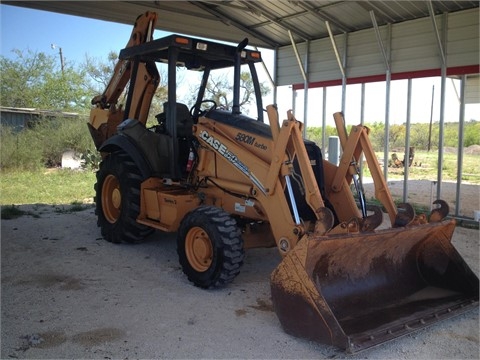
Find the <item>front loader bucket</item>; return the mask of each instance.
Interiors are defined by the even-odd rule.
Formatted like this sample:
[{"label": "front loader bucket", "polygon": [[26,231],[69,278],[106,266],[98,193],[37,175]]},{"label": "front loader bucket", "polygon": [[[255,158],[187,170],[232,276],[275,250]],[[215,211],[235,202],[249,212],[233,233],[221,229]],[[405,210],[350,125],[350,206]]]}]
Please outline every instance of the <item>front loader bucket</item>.
[{"label": "front loader bucket", "polygon": [[451,239],[455,226],[454,220],[409,227],[395,228],[372,232],[303,238],[271,274],[271,292],[275,311],[285,331],[289,334],[340,347],[351,353],[357,352],[427,326],[438,321],[464,312],[478,306],[479,294],[479,280],[452,245]]}]

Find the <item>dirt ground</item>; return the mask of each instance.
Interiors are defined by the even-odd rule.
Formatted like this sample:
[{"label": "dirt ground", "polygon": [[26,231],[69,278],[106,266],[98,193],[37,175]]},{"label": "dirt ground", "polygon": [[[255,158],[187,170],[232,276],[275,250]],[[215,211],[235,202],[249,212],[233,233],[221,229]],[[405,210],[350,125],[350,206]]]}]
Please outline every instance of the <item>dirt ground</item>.
[{"label": "dirt ground", "polygon": [[[457,186],[455,182],[443,182],[441,186],[441,199],[445,200],[449,205],[451,215],[459,215],[457,216],[474,219],[474,211],[480,211],[480,185],[468,184],[461,184],[460,189],[459,203],[457,205]],[[407,201],[413,204],[418,204],[430,208],[432,202],[436,199],[437,191],[436,183],[428,180],[408,180],[407,195],[408,193]],[[389,180],[388,186],[394,198],[403,199],[404,181],[398,180]],[[364,179],[364,186],[367,200],[374,196],[374,188],[371,179]]]},{"label": "dirt ground", "polygon": [[[1,358],[58,359],[71,358],[94,359],[141,359],[145,358],[222,359],[479,359],[479,313],[477,309],[369,350],[349,356],[336,348],[288,336],[282,329],[273,309],[270,296],[269,275],[281,260],[276,249],[247,250],[245,263],[239,276],[227,288],[209,291],[199,289],[191,285],[181,271],[176,253],[175,234],[155,233],[144,243],[136,245],[115,245],[101,239],[92,206],[80,212],[69,212],[67,207],[38,205],[20,207],[36,215],[1,221]],[[456,227],[453,243],[475,273],[479,273],[479,230]]]}]

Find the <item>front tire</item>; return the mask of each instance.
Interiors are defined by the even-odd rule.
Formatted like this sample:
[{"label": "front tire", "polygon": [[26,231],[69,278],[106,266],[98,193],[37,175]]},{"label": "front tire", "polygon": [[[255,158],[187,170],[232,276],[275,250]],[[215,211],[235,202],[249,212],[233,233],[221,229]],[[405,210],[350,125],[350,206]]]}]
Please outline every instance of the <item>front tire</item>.
[{"label": "front tire", "polygon": [[128,154],[122,151],[118,151],[110,154],[101,162],[99,169],[96,174],[97,180],[95,187],[96,194],[95,198],[96,206],[97,224],[101,229],[101,234],[107,241],[115,243],[127,242],[128,243],[138,243],[151,233],[153,229],[138,223],[136,221],[140,211],[140,186],[143,179],[137,167]]},{"label": "front tire", "polygon": [[177,251],[183,271],[194,285],[203,288],[212,288],[224,286],[230,282],[239,274],[244,258],[243,241],[241,237],[241,232],[233,218],[226,212],[219,208],[211,206],[202,206],[187,214],[181,222],[177,235]]}]

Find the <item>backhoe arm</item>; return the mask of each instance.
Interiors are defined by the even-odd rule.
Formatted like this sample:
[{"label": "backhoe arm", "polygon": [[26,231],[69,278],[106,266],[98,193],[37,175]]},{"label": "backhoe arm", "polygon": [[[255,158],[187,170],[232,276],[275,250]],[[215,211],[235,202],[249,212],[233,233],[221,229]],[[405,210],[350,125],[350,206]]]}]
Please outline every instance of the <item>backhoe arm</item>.
[{"label": "backhoe arm", "polygon": [[[119,60],[115,66],[113,74],[106,88],[102,94],[94,97],[91,101],[93,105],[97,105],[103,109],[107,108],[111,105],[116,104],[130,78],[131,68],[131,62],[127,60]],[[129,40],[126,46],[126,48],[148,42],[153,39],[153,32],[157,18],[157,14],[153,12],[146,12],[138,17],[136,21]]]},{"label": "backhoe arm", "polygon": [[[91,109],[89,124],[89,129],[97,149],[110,137],[116,133],[116,129],[120,122],[127,118],[135,119],[145,124],[147,119],[148,113],[154,93],[159,83],[159,76],[155,62],[141,62],[123,59],[119,59],[115,67],[114,72],[104,92],[100,95],[95,96],[91,102],[95,107]],[[127,48],[151,41],[157,18],[157,14],[153,12],[146,12],[138,17],[135,24],[130,38],[127,44]],[[120,96],[123,92],[129,81],[131,82],[125,112],[121,107],[117,107],[117,103]]]}]

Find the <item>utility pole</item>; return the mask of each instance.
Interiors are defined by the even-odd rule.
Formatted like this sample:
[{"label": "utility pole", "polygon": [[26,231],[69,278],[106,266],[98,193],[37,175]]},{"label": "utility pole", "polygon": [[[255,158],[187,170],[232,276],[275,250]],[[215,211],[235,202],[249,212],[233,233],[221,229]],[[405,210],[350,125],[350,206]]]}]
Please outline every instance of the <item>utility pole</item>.
[{"label": "utility pole", "polygon": [[62,76],[64,73],[64,60],[62,50],[62,48],[57,45],[52,43],[51,46],[52,49],[55,50],[57,46],[59,50],[59,53],[61,66]]}]

